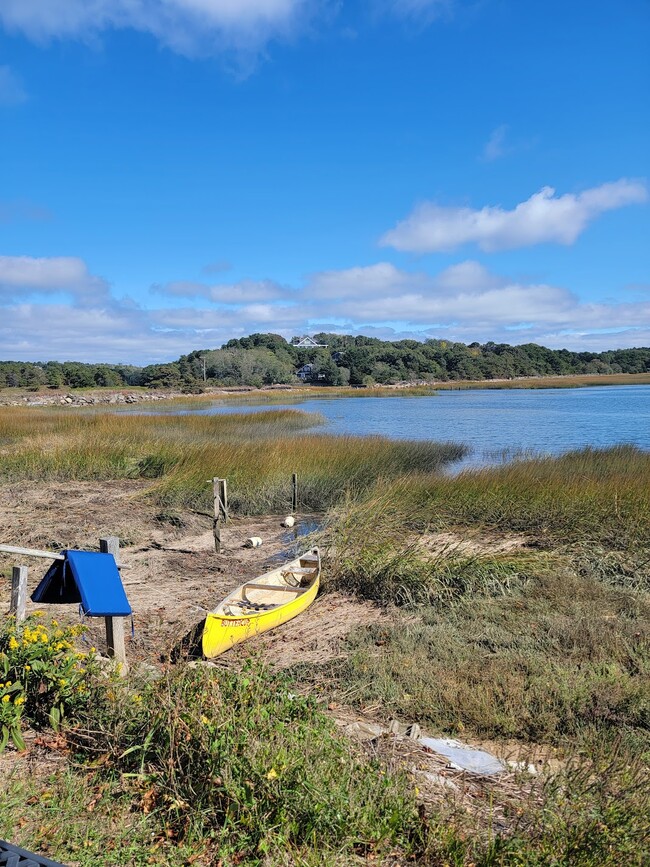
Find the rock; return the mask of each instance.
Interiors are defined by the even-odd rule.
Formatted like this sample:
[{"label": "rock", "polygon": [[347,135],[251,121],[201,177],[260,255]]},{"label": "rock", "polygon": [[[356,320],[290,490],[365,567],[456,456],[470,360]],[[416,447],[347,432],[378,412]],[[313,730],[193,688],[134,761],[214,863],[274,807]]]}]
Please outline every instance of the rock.
[{"label": "rock", "polygon": [[429,783],[453,791],[458,792],[459,788],[453,781],[439,774],[431,772],[417,772]]},{"label": "rock", "polygon": [[372,740],[382,735],[386,731],[381,725],[358,721],[345,725],[344,730],[347,735],[358,739],[362,741]]}]

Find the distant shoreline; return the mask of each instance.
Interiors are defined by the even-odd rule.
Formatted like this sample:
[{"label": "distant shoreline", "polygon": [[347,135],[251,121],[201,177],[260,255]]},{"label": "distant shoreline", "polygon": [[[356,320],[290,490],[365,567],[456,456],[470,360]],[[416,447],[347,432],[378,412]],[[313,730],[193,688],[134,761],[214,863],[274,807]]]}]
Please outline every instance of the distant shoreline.
[{"label": "distant shoreline", "polygon": [[158,389],[154,390],[141,387],[118,389],[112,387],[56,390],[45,388],[33,392],[23,388],[6,388],[0,390],[0,406],[29,407],[41,406],[76,407],[99,406],[110,407],[145,402],[226,399],[283,399],[287,397],[309,397],[326,396],[349,397],[394,395],[396,391],[407,394],[422,395],[442,390],[491,389],[553,389],[631,385],[650,385],[650,372],[634,374],[601,374],[565,375],[541,377],[525,377],[509,379],[402,382],[388,385],[377,385],[369,387],[281,385],[258,388],[248,386],[232,387],[210,387],[199,393],[184,393],[178,390]]}]

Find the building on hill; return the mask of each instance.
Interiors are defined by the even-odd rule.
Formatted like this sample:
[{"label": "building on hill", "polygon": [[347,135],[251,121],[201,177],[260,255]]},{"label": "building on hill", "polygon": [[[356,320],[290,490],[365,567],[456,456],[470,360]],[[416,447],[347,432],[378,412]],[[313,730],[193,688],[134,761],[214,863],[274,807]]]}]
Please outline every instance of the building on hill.
[{"label": "building on hill", "polygon": [[316,365],[309,363],[307,363],[298,370],[296,375],[304,382],[310,382],[314,380],[325,380],[325,374],[321,372],[315,372]]},{"label": "building on hill", "polygon": [[321,344],[317,343],[314,339],[308,336],[304,336],[300,338],[294,338],[292,341],[292,345],[298,348],[327,348],[328,344]]}]

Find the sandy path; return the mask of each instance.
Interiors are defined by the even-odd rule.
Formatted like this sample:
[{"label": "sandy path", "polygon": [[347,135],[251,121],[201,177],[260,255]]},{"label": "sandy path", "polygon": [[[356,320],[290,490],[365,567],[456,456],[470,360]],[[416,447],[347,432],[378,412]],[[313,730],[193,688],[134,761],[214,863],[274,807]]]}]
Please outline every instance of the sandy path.
[{"label": "sandy path", "polygon": [[[271,557],[291,559],[292,533],[281,526],[281,516],[233,520],[222,532],[223,552],[215,554],[210,519],[192,512],[162,510],[147,495],[149,482],[121,480],[112,482],[25,482],[0,485],[0,541],[8,544],[45,549],[77,548],[97,550],[100,536],[116,535],[121,538],[123,562],[131,568],[123,570],[123,582],[134,613],[134,635],[127,638],[127,657],[155,662],[166,656],[178,640],[187,634],[231,588],[264,572]],[[337,594],[322,593],[310,610],[292,622],[248,644],[247,648],[260,650],[269,661],[282,666],[298,661],[321,661],[339,654],[341,640],[354,626],[375,621],[383,615],[376,606]],[[29,594],[33,591],[50,564],[46,561],[0,554],[0,610],[8,611],[11,567],[19,561],[29,566]],[[101,651],[105,648],[103,619],[88,618],[89,641]],[[48,611],[62,622],[78,622],[77,605],[47,606]],[[263,545],[255,550],[242,545],[252,535],[261,536]],[[28,603],[28,611],[43,607]]]}]

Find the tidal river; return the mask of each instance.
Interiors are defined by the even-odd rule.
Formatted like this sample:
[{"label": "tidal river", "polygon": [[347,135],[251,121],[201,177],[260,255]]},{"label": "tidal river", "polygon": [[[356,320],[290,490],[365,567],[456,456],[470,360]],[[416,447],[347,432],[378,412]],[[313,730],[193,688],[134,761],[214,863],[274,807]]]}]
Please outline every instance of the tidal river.
[{"label": "tidal river", "polygon": [[430,396],[406,396],[399,393],[386,397],[321,397],[266,404],[216,400],[205,407],[179,411],[200,414],[257,412],[272,408],[296,408],[322,414],[327,424],[317,432],[359,435],[375,434],[392,438],[463,442],[472,450],[461,467],[498,463],[521,454],[556,454],[585,446],[604,447],[626,442],[650,450],[650,385],[632,385],[561,389],[514,389],[442,391]]}]

